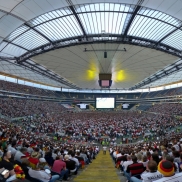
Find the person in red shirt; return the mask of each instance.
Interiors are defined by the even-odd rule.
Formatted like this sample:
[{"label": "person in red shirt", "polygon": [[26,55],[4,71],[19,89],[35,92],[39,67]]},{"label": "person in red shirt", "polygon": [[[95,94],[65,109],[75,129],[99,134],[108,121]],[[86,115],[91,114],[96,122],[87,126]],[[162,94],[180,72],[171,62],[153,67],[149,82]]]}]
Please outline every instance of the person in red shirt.
[{"label": "person in red shirt", "polygon": [[63,156],[61,155],[62,156],[58,156],[54,162],[52,169],[52,172],[59,174],[61,179],[63,179],[63,176],[65,180],[67,180],[69,172],[67,168],[66,170],[66,164],[63,160]]}]

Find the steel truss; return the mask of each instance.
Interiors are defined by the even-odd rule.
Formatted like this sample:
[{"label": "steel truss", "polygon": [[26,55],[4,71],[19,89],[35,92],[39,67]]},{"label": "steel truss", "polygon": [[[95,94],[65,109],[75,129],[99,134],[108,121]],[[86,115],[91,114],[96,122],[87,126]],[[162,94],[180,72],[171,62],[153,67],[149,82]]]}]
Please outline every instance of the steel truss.
[{"label": "steel truss", "polygon": [[[18,64],[18,66],[22,67],[22,68],[30,70],[44,76],[49,78],[55,81],[65,85],[69,87],[70,88],[76,89],[80,89],[79,87],[74,84],[70,83],[60,76],[61,75],[56,74],[50,70],[47,69],[36,63],[33,64],[29,62],[26,60],[25,62]],[[17,63],[15,58],[11,57],[3,57],[5,56],[1,57],[0,56],[0,60],[9,62],[11,64],[17,65],[16,63]]]},{"label": "steel truss", "polygon": [[[128,36],[127,37],[123,39],[121,35],[108,35],[105,38],[103,34],[96,34],[94,35],[87,35],[88,41],[83,35],[81,38],[81,36],[64,39],[47,44],[39,47],[28,52],[17,58],[16,57],[17,63],[21,63],[24,62],[32,57],[54,50],[58,49],[72,46],[76,46],[86,44],[105,43],[124,44],[129,44],[133,45],[140,46],[157,50],[176,56],[180,58],[182,58],[182,52],[179,50],[165,44],[156,42],[156,41],[151,40],[138,37]],[[109,40],[110,36],[112,38],[117,38],[113,40]],[[93,38],[103,38],[100,40],[96,40]]]}]

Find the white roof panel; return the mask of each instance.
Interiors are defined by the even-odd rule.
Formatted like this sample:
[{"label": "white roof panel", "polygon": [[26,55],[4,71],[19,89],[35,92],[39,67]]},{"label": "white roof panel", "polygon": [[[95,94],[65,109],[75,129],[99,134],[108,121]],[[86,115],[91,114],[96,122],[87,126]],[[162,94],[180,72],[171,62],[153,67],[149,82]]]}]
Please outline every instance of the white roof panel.
[{"label": "white roof panel", "polygon": [[14,30],[18,27],[23,23],[22,21],[10,15],[7,15],[3,16],[0,20],[0,37],[4,37],[4,38],[9,35],[12,31],[13,30]]}]

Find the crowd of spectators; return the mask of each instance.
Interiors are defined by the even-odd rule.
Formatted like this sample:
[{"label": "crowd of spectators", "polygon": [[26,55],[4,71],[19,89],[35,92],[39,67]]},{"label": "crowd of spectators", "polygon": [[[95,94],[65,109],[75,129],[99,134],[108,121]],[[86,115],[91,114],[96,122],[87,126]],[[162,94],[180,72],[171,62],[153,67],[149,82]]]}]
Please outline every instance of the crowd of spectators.
[{"label": "crowd of spectators", "polygon": [[[2,119],[0,123],[0,137],[1,142],[0,147],[1,148],[0,155],[2,159],[0,163],[0,169],[5,168],[9,169],[8,177],[17,178],[15,165],[20,166],[23,172],[28,179],[37,178],[43,176],[45,182],[52,182],[58,179],[67,179],[70,173],[77,174],[78,169],[86,164],[91,163],[100,148],[93,145],[102,144],[112,146],[110,150],[112,156],[116,164],[122,164],[127,158],[131,161],[137,164],[136,160],[144,160],[145,166],[141,168],[141,172],[147,168],[147,159],[150,160],[149,156],[145,157],[145,155],[151,153],[151,155],[157,151],[158,158],[162,155],[161,150],[161,145],[169,153],[173,153],[179,144],[181,120],[173,115],[180,114],[180,104],[162,104],[154,105],[150,110],[152,113],[133,111],[109,112],[98,112],[94,111],[71,113],[58,103],[10,98],[0,98],[0,113],[10,118],[27,116],[14,124]],[[124,172],[128,180],[135,182],[130,174],[130,169]],[[160,140],[168,136],[174,137],[164,140],[159,143]],[[118,157],[125,157],[125,160],[118,160]],[[141,143],[128,145],[128,143],[134,143],[139,141]],[[146,135],[146,133],[151,133],[151,136]],[[119,143],[123,147],[117,147]],[[52,133],[53,137],[48,136]],[[175,136],[177,131],[179,134]],[[61,168],[56,167],[61,165]],[[142,153],[141,156],[137,154]]]},{"label": "crowd of spectators", "polygon": [[0,88],[1,88],[0,90],[2,90],[14,92],[29,94],[33,95],[46,96],[50,96],[55,97],[55,92],[53,91],[48,90],[34,87],[29,86],[15,83],[2,80],[0,80]]},{"label": "crowd of spectators", "polygon": [[154,112],[166,115],[180,115],[178,116],[182,115],[182,108],[181,103],[163,103],[159,104],[156,104],[151,107],[148,111],[153,112]]},{"label": "crowd of spectators", "polygon": [[2,115],[11,117],[12,118],[25,116],[42,115],[54,114],[62,112],[66,110],[63,106],[59,104],[54,102],[44,101],[31,100],[25,99],[7,98],[0,98],[0,111]]},{"label": "crowd of spectators", "polygon": [[122,145],[122,147],[115,147],[111,146],[109,150],[112,157],[115,162],[116,166],[120,171],[120,173],[124,175],[127,179],[127,181],[134,182],[152,182],[157,180],[157,182],[172,181],[173,178],[177,181],[182,181],[182,172],[181,174],[182,168],[182,134],[172,134],[160,141],[154,141],[138,143],[127,145]]},{"label": "crowd of spectators", "polygon": [[[15,179],[22,179],[26,178],[34,182],[38,181],[49,182],[53,182],[57,180],[68,180],[71,174],[77,175],[78,170],[88,164],[92,162],[96,155],[99,151],[99,147],[91,145],[81,143],[70,144],[65,142],[63,143],[54,140],[50,137],[37,135],[33,132],[29,132],[25,130],[20,126],[11,123],[5,120],[1,119],[0,126],[1,129],[0,134],[0,157],[2,161],[0,163],[0,170],[6,169],[9,173],[4,176],[0,176],[2,181],[12,181]],[[16,170],[16,166],[20,167],[20,170]],[[21,175],[16,171],[20,171],[22,169]]]}]

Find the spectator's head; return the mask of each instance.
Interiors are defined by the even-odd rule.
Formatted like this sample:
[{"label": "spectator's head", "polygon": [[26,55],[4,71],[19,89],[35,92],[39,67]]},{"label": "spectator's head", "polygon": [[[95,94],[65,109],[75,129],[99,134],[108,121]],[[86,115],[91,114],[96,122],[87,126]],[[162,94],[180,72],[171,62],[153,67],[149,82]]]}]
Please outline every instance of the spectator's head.
[{"label": "spectator's head", "polygon": [[132,156],[132,160],[134,164],[135,163],[137,162],[137,158],[134,154],[134,156]]},{"label": "spectator's head", "polygon": [[63,155],[59,155],[61,156],[56,156],[58,157],[57,160],[61,160],[62,161],[63,159]]},{"label": "spectator's head", "polygon": [[157,153],[153,153],[151,157],[151,161],[152,160],[154,161],[158,164],[160,160],[158,154]]},{"label": "spectator's head", "polygon": [[11,157],[11,152],[6,149],[5,148],[3,155],[3,159],[5,160],[9,160]]},{"label": "spectator's head", "polygon": [[64,157],[65,161],[68,161],[69,159],[69,155],[65,155]]},{"label": "spectator's head", "polygon": [[22,158],[21,160],[22,164],[26,165],[27,166],[31,165],[30,164],[29,160],[26,158]]},{"label": "spectator's head", "polygon": [[12,141],[12,145],[11,143],[12,147],[16,147],[16,141]]},{"label": "spectator's head", "polygon": [[180,153],[177,151],[173,151],[173,154],[174,158],[179,158],[180,157]]},{"label": "spectator's head", "polygon": [[28,149],[24,147],[20,149],[20,152],[24,154],[26,154],[27,150]]},{"label": "spectator's head", "polygon": [[169,177],[173,175],[174,175],[175,171],[174,173],[174,166],[172,162],[166,160],[162,160],[159,164],[158,166],[158,170],[162,175],[163,173],[164,177]]},{"label": "spectator's head", "polygon": [[138,161],[142,161],[142,154],[140,152],[138,155],[137,153],[137,157]]},{"label": "spectator's head", "polygon": [[148,160],[146,155],[144,155],[142,159],[143,162],[147,162],[147,160]]},{"label": "spectator's head", "polygon": [[166,160],[167,155],[168,157],[168,152],[166,151],[164,151],[162,155],[162,159],[165,160]]},{"label": "spectator's head", "polygon": [[127,158],[128,161],[132,161],[130,160],[132,159],[130,155],[128,155]]},{"label": "spectator's head", "polygon": [[155,161],[151,160],[148,162],[148,168],[150,172],[153,172],[157,171],[157,163]]},{"label": "spectator's head", "polygon": [[75,153],[73,151],[71,154],[72,157],[75,157]]},{"label": "spectator's head", "polygon": [[31,157],[34,158],[39,158],[40,154],[39,153],[34,151],[33,153],[32,151]]}]

